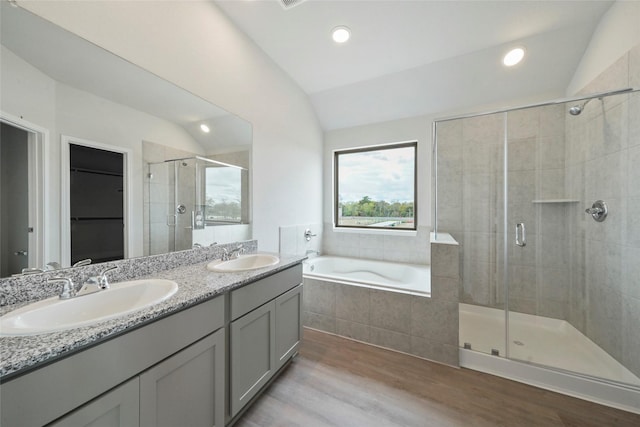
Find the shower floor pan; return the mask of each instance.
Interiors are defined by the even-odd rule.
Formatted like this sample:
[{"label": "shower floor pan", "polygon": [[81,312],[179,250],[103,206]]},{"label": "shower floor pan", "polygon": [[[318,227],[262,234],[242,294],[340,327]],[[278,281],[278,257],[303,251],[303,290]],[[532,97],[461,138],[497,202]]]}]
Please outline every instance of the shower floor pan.
[{"label": "shower floor pan", "polygon": [[[578,330],[566,321],[520,313],[510,312],[509,317],[509,355],[511,359],[547,366],[614,381],[640,386],[640,379],[622,365]],[[460,348],[466,343],[471,344],[471,350],[491,354],[493,350],[497,350],[500,356],[506,356],[504,332],[505,328],[505,314],[502,310],[460,303],[459,308],[459,334]]]}]

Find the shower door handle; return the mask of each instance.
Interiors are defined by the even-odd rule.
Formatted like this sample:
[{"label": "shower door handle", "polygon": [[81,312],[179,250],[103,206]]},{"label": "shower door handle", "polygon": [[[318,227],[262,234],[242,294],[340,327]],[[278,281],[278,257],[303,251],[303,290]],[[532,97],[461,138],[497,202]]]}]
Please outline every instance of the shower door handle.
[{"label": "shower door handle", "polygon": [[517,224],[516,225],[516,237],[515,241],[516,245],[522,247],[526,246],[526,231],[524,223],[519,223]]}]

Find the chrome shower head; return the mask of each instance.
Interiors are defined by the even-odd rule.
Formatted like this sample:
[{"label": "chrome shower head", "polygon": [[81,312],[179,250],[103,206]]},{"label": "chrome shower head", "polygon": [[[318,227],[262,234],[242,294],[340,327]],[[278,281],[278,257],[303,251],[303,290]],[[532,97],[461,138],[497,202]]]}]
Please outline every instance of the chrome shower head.
[{"label": "chrome shower head", "polygon": [[569,110],[568,110],[570,114],[575,116],[579,115],[582,111],[582,106],[578,105],[577,105],[570,107]]},{"label": "chrome shower head", "polygon": [[575,105],[569,108],[569,113],[574,116],[580,115],[587,103],[588,103],[594,98],[589,98],[591,99],[588,99],[580,105]]}]

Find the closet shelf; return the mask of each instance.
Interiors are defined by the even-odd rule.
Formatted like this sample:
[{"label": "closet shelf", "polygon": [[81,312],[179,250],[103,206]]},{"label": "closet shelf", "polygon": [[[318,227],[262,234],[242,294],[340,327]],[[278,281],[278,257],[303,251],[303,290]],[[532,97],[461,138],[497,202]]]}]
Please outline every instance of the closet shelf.
[{"label": "closet shelf", "polygon": [[571,199],[539,199],[531,201],[534,204],[551,204],[570,203],[579,203],[580,201],[581,200]]},{"label": "closet shelf", "polygon": [[123,217],[71,217],[70,220],[73,221],[108,221],[119,220],[123,220]]},{"label": "closet shelf", "polygon": [[123,173],[106,170],[91,169],[72,167],[70,170],[72,172],[93,174],[120,177],[123,177]]}]

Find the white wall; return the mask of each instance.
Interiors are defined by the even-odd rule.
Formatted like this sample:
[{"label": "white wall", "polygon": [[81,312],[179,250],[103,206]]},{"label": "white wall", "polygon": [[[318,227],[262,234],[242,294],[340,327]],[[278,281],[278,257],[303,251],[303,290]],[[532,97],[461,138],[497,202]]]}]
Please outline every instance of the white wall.
[{"label": "white wall", "polygon": [[52,1],[35,2],[19,0],[21,6],[154,73],[206,99],[251,122],[253,126],[253,235],[259,242],[260,249],[278,251],[278,225],[321,222],[322,166],[322,132],[306,94],[243,33],[235,27],[213,2],[207,1],[74,2]]},{"label": "white wall", "polygon": [[572,95],[576,94],[634,46],[640,44],[640,1],[623,1],[619,0],[614,3],[601,20],[593,34],[591,40],[573,77],[567,89],[567,94]]},{"label": "white wall", "polygon": [[[2,97],[0,97],[0,111],[22,119],[31,124],[37,125],[50,131],[49,137],[52,138],[55,133],[55,82],[39,71],[19,58],[3,46],[0,46],[0,86],[2,90]],[[59,172],[50,179],[45,181],[45,206],[48,206],[47,218],[43,225],[45,229],[43,237],[45,242],[43,253],[44,258],[59,254],[59,243],[60,239],[59,220]],[[49,148],[52,144],[52,140],[44,142]],[[49,152],[43,155],[49,157]],[[49,258],[46,262],[54,260]]]},{"label": "white wall", "polygon": [[61,142],[61,135],[73,137],[132,150],[131,202],[133,222],[130,229],[133,235],[132,245],[129,249],[129,256],[141,256],[143,252],[143,174],[142,141],[146,140],[172,146],[182,150],[204,154],[203,150],[183,128],[167,121],[56,82],[33,67],[7,49],[2,47],[1,75],[2,93],[1,111],[32,123],[49,130],[50,141],[45,156],[48,168],[46,181],[48,204],[45,235],[45,262],[62,260],[60,254]]}]

